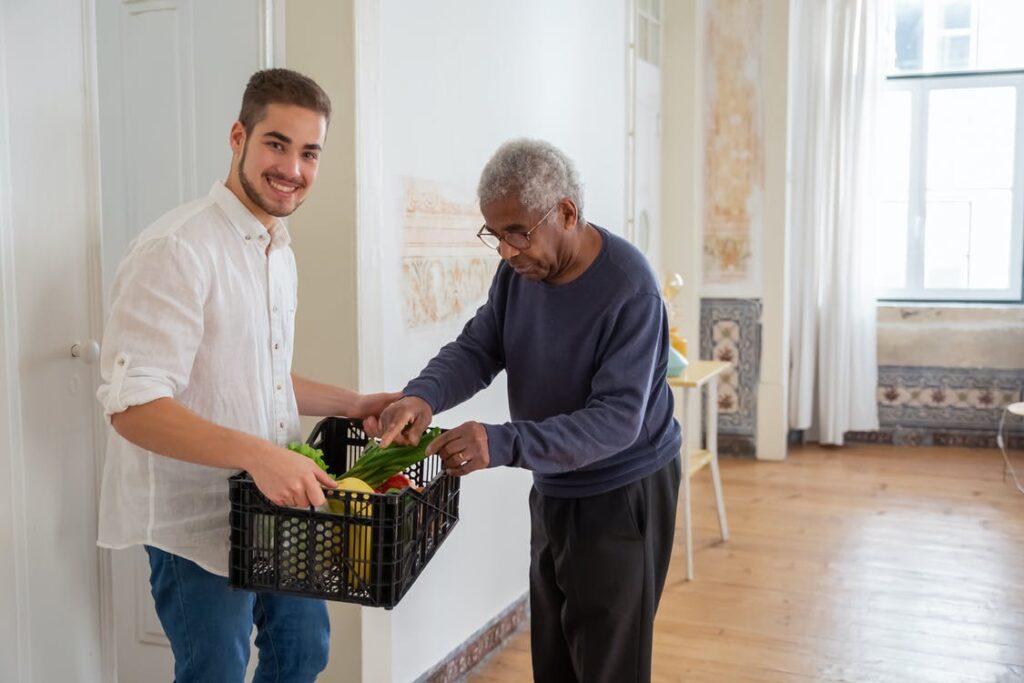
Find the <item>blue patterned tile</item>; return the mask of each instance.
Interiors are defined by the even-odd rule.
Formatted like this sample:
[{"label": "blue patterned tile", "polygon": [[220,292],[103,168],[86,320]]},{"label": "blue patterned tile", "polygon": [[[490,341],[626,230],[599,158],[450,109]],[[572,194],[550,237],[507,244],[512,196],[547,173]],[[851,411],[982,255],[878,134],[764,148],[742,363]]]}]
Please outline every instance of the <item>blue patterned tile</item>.
[{"label": "blue patterned tile", "polygon": [[[880,442],[903,446],[956,446],[976,448],[996,447],[995,438],[1003,408],[1010,403],[1021,401],[1024,394],[1024,369],[955,368],[892,366],[880,366],[877,392],[880,427],[878,432],[849,432],[847,439],[854,442]],[[1011,417],[1005,425],[1006,446],[1011,449],[1024,448],[1024,420]]]},{"label": "blue patterned tile", "polygon": [[[761,303],[759,299],[718,299],[706,298],[701,300],[700,343],[700,357],[733,362],[734,369],[730,376],[719,382],[719,434],[752,437],[756,436],[757,392],[761,345]],[[753,443],[752,439],[740,442]]]},{"label": "blue patterned tile", "polygon": [[897,427],[993,429],[997,426],[1004,406],[1020,400],[1024,389],[1024,369],[1017,370],[888,366],[879,366],[879,423],[883,427]]}]

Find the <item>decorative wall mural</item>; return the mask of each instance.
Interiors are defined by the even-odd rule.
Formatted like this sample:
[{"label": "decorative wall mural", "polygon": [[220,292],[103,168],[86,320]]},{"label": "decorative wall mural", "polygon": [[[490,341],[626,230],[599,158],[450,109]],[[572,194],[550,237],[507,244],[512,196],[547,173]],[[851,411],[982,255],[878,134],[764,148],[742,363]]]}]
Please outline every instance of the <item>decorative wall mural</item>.
[{"label": "decorative wall mural", "polygon": [[705,138],[705,187],[703,272],[705,285],[736,285],[753,284],[754,270],[751,263],[754,237],[761,229],[764,162],[761,75],[763,41],[761,0],[705,0],[706,44],[704,90],[706,106],[704,116]]},{"label": "decorative wall mural", "polygon": [[406,177],[404,184],[402,278],[404,323],[407,329],[449,321],[466,319],[485,298],[498,261],[496,252],[486,249],[475,236],[483,221],[472,193],[446,187],[434,181]]}]

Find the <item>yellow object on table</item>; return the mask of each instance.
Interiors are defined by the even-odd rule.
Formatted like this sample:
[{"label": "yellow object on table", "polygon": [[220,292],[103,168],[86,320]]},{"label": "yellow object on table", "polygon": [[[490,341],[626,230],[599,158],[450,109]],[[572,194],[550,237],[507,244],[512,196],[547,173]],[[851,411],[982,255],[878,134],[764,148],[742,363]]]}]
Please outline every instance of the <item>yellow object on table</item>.
[{"label": "yellow object on table", "polygon": [[671,346],[675,349],[685,358],[687,357],[687,340],[678,335],[678,328],[672,326],[669,331],[670,342]]}]

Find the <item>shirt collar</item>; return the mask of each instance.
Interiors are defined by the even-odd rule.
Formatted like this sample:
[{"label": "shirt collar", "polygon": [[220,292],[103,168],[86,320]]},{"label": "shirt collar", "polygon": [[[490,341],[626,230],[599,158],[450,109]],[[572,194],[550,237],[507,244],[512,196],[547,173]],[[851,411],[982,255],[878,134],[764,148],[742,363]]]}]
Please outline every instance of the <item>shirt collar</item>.
[{"label": "shirt collar", "polygon": [[255,246],[265,249],[266,241],[269,237],[271,250],[288,246],[291,242],[290,235],[283,220],[276,218],[269,228],[266,228],[221,180],[216,180],[211,188],[209,195],[225,213],[236,232],[247,241],[253,242]]}]

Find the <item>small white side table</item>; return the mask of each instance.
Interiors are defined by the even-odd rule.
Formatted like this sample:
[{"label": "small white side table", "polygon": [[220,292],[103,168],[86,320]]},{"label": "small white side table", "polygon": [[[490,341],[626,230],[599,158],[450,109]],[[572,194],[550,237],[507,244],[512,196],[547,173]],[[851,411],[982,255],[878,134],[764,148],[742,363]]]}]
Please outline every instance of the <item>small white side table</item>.
[{"label": "small white side table", "polygon": [[[717,387],[719,376],[731,367],[731,363],[722,361],[698,360],[691,363],[681,376],[668,378],[668,383],[674,392],[676,416],[684,430],[681,452],[682,486],[685,543],[687,564],[686,575],[687,580],[693,580],[692,526],[690,478],[704,467],[710,465],[714,487],[721,536],[723,541],[727,541],[729,534],[718,464],[717,435],[718,410]],[[706,448],[690,452],[686,430],[691,402],[691,394],[695,393],[698,400],[693,402],[700,411],[700,392],[702,387],[706,389],[708,401],[706,417]]]}]

